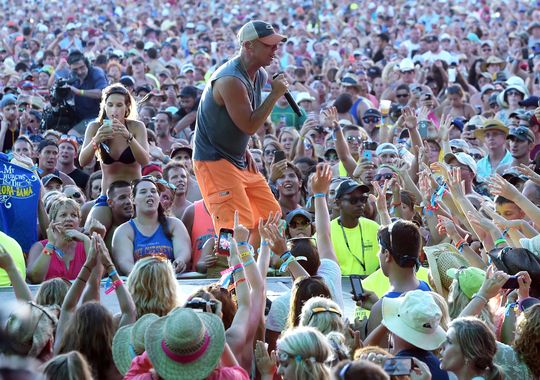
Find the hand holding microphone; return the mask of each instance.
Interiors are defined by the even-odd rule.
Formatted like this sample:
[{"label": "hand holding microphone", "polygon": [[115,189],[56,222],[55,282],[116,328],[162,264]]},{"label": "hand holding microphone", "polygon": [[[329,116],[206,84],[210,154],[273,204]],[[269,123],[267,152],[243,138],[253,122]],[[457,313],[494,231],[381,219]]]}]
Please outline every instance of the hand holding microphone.
[{"label": "hand holding microphone", "polygon": [[[278,91],[282,90],[285,97],[287,101],[293,110],[299,117],[302,116],[302,112],[301,112],[299,107],[288,90],[288,84],[282,72],[277,72],[273,77],[272,85],[272,89]],[[282,86],[285,88],[280,88]]]}]

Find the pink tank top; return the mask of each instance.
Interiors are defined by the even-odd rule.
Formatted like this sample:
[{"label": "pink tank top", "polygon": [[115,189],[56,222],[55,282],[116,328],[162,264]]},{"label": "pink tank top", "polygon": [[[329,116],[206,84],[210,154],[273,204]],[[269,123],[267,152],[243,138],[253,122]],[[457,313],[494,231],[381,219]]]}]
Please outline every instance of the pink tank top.
[{"label": "pink tank top", "polygon": [[[53,278],[64,278],[70,280],[74,280],[78,275],[80,271],[84,265],[86,259],[86,255],[84,245],[85,244],[81,242],[77,242],[74,256],[70,263],[69,268],[67,268],[63,260],[55,254],[51,254],[51,259],[45,279],[46,280]],[[43,240],[39,242],[43,245],[43,247],[47,244],[48,240]]]},{"label": "pink tank top", "polygon": [[210,238],[215,236],[215,233],[212,219],[205,206],[203,200],[194,201],[194,216],[191,233],[192,255],[192,271],[196,271],[196,265],[200,257],[202,248],[205,242]]}]

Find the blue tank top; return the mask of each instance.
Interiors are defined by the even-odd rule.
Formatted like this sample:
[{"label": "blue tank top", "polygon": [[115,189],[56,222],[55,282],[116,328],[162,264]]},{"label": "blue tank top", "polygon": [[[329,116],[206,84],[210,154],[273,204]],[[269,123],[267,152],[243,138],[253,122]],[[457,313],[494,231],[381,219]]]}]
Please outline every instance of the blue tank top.
[{"label": "blue tank top", "polygon": [[264,69],[260,68],[257,72],[253,84],[240,61],[240,56],[236,57],[225,63],[214,72],[208,82],[202,95],[197,114],[194,143],[194,159],[204,161],[216,161],[224,158],[242,170],[246,167],[245,154],[249,139],[249,135],[236,126],[230,116],[225,106],[221,106],[216,103],[213,96],[213,86],[216,80],[227,76],[231,76],[239,79],[247,89],[247,93],[253,110],[257,109],[262,102],[262,88],[266,84],[268,75]]},{"label": "blue tank top", "polygon": [[160,256],[168,259],[172,261],[174,260],[174,255],[172,242],[165,234],[161,225],[161,223],[152,236],[146,236],[141,233],[132,218],[129,222],[134,231],[133,250],[133,256],[135,261],[136,261],[147,256]]},{"label": "blue tank top", "polygon": [[[419,280],[419,286],[414,290],[431,291],[431,289],[430,287],[425,281]],[[382,297],[393,298],[398,298],[404,293],[400,292],[388,292]]]}]

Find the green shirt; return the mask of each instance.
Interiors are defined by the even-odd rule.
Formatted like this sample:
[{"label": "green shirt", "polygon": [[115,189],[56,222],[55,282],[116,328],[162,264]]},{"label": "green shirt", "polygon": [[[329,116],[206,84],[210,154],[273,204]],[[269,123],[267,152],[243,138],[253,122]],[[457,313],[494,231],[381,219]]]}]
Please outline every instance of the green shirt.
[{"label": "green shirt", "polygon": [[[26,278],[26,272],[25,259],[21,247],[16,240],[12,238],[3,232],[0,231],[0,243],[12,258],[14,263],[22,278]],[[7,272],[0,268],[0,286],[12,286],[9,278]]]},{"label": "green shirt", "polygon": [[285,117],[285,121],[286,127],[294,127],[298,130],[300,130],[307,117],[306,112],[301,108],[300,108],[302,115],[300,117],[294,112],[289,104],[285,107],[280,107],[277,103],[273,109],[271,113],[271,121],[275,126],[279,126],[281,121],[281,117]]},{"label": "green shirt", "polygon": [[378,253],[379,249],[379,245],[377,239],[377,233],[379,228],[379,224],[371,220],[364,218],[359,218],[359,223],[356,227],[351,229],[344,227],[338,222],[339,218],[335,218],[331,223],[331,237],[335,252],[343,275],[357,274],[360,275],[368,275],[376,271],[379,267]]}]

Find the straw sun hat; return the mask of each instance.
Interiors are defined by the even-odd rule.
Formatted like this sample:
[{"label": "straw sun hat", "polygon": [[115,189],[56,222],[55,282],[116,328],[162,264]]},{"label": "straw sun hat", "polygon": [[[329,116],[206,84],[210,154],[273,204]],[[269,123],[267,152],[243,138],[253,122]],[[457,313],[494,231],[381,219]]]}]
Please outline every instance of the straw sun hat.
[{"label": "straw sun hat", "polygon": [[452,244],[446,243],[442,243],[434,246],[424,247],[424,251],[428,260],[429,268],[429,273],[430,273],[437,292],[444,297],[448,297],[448,292],[453,280],[452,278],[447,275],[448,269],[453,268],[470,267],[469,263],[457,250]]},{"label": "straw sun hat", "polygon": [[199,313],[190,308],[176,308],[165,317],[160,318],[152,323],[147,329],[145,336],[145,344],[146,352],[157,373],[165,380],[182,378],[191,380],[204,379],[216,368],[224,348],[225,340],[225,331],[222,321],[217,315],[204,312]]},{"label": "straw sun hat", "polygon": [[125,375],[128,371],[131,365],[132,359],[141,354],[145,351],[145,342],[144,338],[147,327],[160,317],[155,314],[146,314],[141,317],[133,324],[121,327],[116,333],[113,339],[112,348],[113,359],[117,368],[122,375]]}]

